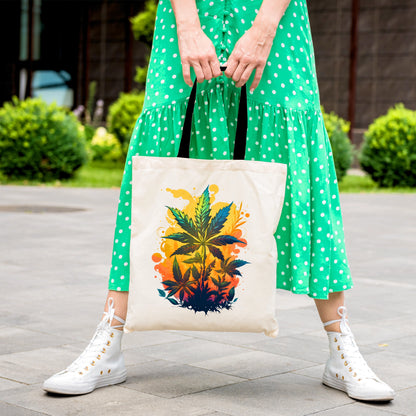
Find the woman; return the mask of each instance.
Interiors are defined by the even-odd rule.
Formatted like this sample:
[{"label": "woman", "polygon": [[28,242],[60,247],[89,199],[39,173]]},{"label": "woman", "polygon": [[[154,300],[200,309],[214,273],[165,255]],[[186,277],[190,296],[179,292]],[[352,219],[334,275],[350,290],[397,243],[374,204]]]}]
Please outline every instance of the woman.
[{"label": "woman", "polygon": [[[201,158],[229,159],[235,134],[240,87],[247,83],[249,92],[247,98],[248,108],[247,159],[286,163],[288,167],[287,189],[280,223],[275,235],[279,256],[276,287],[300,294],[306,294],[314,299],[329,340],[330,354],[323,376],[324,384],[344,391],[351,397],[364,400],[392,400],[394,391],[373,373],[361,356],[346,318],[344,291],[353,287],[345,250],[343,228],[336,177],[330,143],[323,123],[306,0],[217,0],[160,0],[158,7],[147,81],[145,103],[132,134],[121,187],[106,309],[92,340],[85,350],[69,367],[46,380],[43,387],[47,391],[68,394],[88,393],[98,387],[123,382],[127,377],[120,346],[127,307],[129,283],[129,245],[131,186],[131,159],[134,154],[174,157],[178,150],[188,98],[195,78],[199,81],[194,114],[190,157]],[[227,68],[223,74],[219,66],[225,64]]]}]

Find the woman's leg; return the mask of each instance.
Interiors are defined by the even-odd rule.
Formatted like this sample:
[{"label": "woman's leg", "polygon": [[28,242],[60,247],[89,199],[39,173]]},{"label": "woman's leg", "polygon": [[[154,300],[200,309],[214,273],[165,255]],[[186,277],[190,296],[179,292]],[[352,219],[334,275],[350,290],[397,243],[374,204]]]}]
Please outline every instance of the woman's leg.
[{"label": "woman's leg", "polygon": [[[339,306],[344,306],[344,299],[345,301],[344,291],[330,293],[327,300],[323,299],[314,299],[320,318],[323,323],[328,321],[340,319],[337,311]],[[340,332],[340,322],[335,322],[325,327],[326,331],[333,331]]]},{"label": "woman's leg", "polygon": [[[128,297],[129,291],[117,291],[109,290],[105,304],[104,311],[102,319],[105,317],[105,313],[108,312],[108,308],[109,298],[113,298],[115,312],[113,313],[117,316],[125,320],[127,312],[127,307]],[[120,321],[115,318],[113,318],[110,324],[112,326],[120,325]],[[117,330],[123,331],[123,327],[118,327]]]}]

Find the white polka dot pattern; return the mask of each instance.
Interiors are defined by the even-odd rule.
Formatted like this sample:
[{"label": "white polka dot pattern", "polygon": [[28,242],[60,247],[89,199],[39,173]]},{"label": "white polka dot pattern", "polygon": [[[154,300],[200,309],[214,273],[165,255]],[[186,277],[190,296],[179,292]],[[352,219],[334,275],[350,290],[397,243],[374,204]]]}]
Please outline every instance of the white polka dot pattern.
[{"label": "white polka dot pattern", "polygon": [[[331,147],[322,117],[312,41],[306,2],[292,0],[280,22],[272,48],[259,85],[253,93],[248,93],[248,127],[246,159],[288,164],[287,186],[281,219],[275,235],[278,252],[276,287],[319,299],[327,299],[329,293],[353,288],[353,284],[345,249],[344,234],[338,189]],[[160,0],[158,6],[154,37],[146,86],[146,96],[144,106],[132,133],[121,187],[109,282],[109,290],[129,290],[130,215],[131,187],[131,159],[134,154],[175,158],[178,150],[190,89],[183,79],[177,40],[175,18],[169,0]],[[198,84],[192,129],[190,156],[194,158],[215,159],[232,159],[240,90],[230,78],[222,76]],[[226,62],[236,41],[250,27],[261,4],[261,0],[247,0],[242,7],[238,0],[196,0],[202,28],[214,43],[220,62]],[[196,76],[191,68],[192,80]],[[251,84],[254,72],[247,84]]]}]

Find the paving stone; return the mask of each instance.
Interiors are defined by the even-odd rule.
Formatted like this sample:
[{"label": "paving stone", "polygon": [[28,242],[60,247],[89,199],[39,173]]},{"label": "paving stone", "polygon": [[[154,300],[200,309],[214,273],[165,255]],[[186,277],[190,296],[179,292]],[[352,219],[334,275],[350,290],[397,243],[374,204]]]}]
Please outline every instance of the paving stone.
[{"label": "paving stone", "polygon": [[30,384],[40,382],[57,372],[68,366],[79,354],[79,350],[70,345],[64,345],[57,347],[50,347],[10,354],[5,354],[0,356],[0,377],[6,378],[13,381]]},{"label": "paving stone", "polygon": [[147,356],[170,361],[186,364],[190,364],[210,359],[232,355],[240,353],[247,352],[245,348],[198,339],[189,339],[189,340],[173,342],[168,344],[163,344],[150,346],[139,349],[140,352]]},{"label": "paving stone", "polygon": [[270,338],[261,333],[230,332],[202,331],[174,331],[180,334],[185,335],[192,338],[203,339],[215,342],[219,342],[223,344],[227,344],[239,346],[245,346],[251,344],[255,342],[264,340]]},{"label": "paving stone", "polygon": [[[130,402],[122,405],[107,409],[103,412],[98,408],[87,416],[115,416],[113,415],[122,416],[141,415],[148,416],[171,416],[176,414],[183,416],[207,416],[206,410],[199,408],[197,403],[196,403],[185,408],[180,404],[168,399],[158,397],[150,399],[142,400],[137,402],[130,400]],[[217,413],[218,416],[225,415],[223,414]]]},{"label": "paving stone", "polygon": [[41,388],[44,379],[69,365],[85,348],[101,318],[106,296],[119,189],[96,189],[8,186],[0,186],[0,205],[31,204],[83,208],[83,212],[51,213],[0,213],[0,278],[4,295],[0,307],[2,335],[0,339],[0,414],[24,415],[147,415],[156,416],[176,413],[186,416],[275,415],[350,415],[416,415],[415,345],[416,339],[416,283],[414,279],[416,235],[416,194],[341,194],[347,251],[355,287],[345,293],[351,326],[362,353],[376,373],[397,391],[396,399],[387,405],[356,402],[343,393],[322,385],[321,378],[328,352],[327,339],[312,298],[282,290],[276,290],[276,314],[280,328],[278,338],[270,339],[261,334],[178,331],[154,331],[125,334],[122,344],[128,370],[128,381],[117,386],[103,388],[84,396],[67,397],[47,395]]},{"label": "paving stone", "polygon": [[201,416],[230,416],[226,414],[221,412],[208,412],[210,413],[205,413]]},{"label": "paving stone", "polygon": [[412,360],[416,360],[416,336],[410,336],[406,335],[402,338],[399,338],[391,340],[382,345],[382,349],[404,357],[407,357]]},{"label": "paving stone", "polygon": [[254,379],[287,372],[313,365],[312,362],[297,359],[259,351],[250,351],[244,353],[198,362],[191,365],[248,379]]},{"label": "paving stone", "polygon": [[316,363],[322,363],[327,359],[329,351],[328,342],[326,335],[322,333],[321,336],[312,336],[307,334],[279,337],[275,340],[266,340],[248,345],[248,347],[258,350],[289,357]]},{"label": "paving stone", "polygon": [[316,380],[290,373],[286,373],[232,385],[209,390],[186,396],[182,398],[184,403],[197,403],[201,407],[206,406],[233,416],[268,416],[277,414],[281,416],[300,416],[354,402],[345,393],[326,387]]},{"label": "paving stone", "polygon": [[45,415],[45,413],[41,413],[13,405],[2,402],[0,402],[0,414],[3,416],[38,416]]},{"label": "paving stone", "polygon": [[379,407],[382,409],[386,408],[394,414],[398,414],[406,416],[416,416],[416,387],[412,388],[406,388],[400,391],[396,391],[396,395],[394,399],[387,405],[381,406],[368,403],[362,403],[362,406],[371,411]]},{"label": "paving stone", "polygon": [[144,332],[136,331],[138,332],[125,333],[123,336],[123,349],[126,349],[134,347],[143,347],[157,345],[161,345],[173,342],[180,341],[185,341],[191,338],[179,332],[163,331],[142,331]]},{"label": "paving stone", "polygon": [[20,352],[49,346],[60,345],[68,342],[71,340],[63,337],[59,337],[26,329],[7,326],[0,333],[0,355],[4,354],[8,354],[12,352]]},{"label": "paving stone", "polygon": [[325,363],[322,364],[313,366],[293,371],[294,374],[297,374],[305,376],[314,378],[320,381],[322,380],[322,378],[325,366]]},{"label": "paving stone", "polygon": [[[287,308],[278,311],[277,315],[280,327],[279,333],[277,339],[283,337],[307,333],[313,331],[318,331],[324,335],[324,330],[315,306],[313,303],[306,307],[300,307],[291,309]],[[287,292],[293,300],[300,296]],[[309,298],[308,304],[313,301]]]},{"label": "paving stone", "polygon": [[10,390],[0,393],[0,400],[10,404],[22,407],[52,416],[93,415],[113,415],[118,413],[117,409],[129,406],[129,403],[136,403],[153,397],[152,396],[133,390],[124,388],[119,385],[103,387],[95,390],[93,394],[89,394],[76,396],[69,396],[53,394],[45,392],[40,384],[36,384],[18,389]]},{"label": "paving stone", "polygon": [[128,368],[128,377],[124,385],[126,387],[165,398],[181,396],[225,385],[239,383],[245,380],[244,379],[187,365],[173,363],[166,361],[159,360]]},{"label": "paving stone", "polygon": [[15,388],[23,387],[24,383],[20,383],[4,378],[0,377],[0,392],[5,390],[9,390]]},{"label": "paving stone", "polygon": [[403,415],[392,410],[394,407],[389,404],[379,403],[376,405],[372,405],[372,407],[366,407],[358,403],[354,403],[319,412],[309,414],[316,416],[358,416],[374,416]]}]

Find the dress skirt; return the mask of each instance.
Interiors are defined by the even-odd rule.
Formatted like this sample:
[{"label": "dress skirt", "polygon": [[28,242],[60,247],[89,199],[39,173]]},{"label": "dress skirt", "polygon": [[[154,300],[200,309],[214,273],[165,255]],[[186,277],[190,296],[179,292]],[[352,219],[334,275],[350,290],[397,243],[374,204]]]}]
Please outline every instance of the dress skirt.
[{"label": "dress skirt", "polygon": [[[319,299],[327,299],[329,293],[345,290],[353,287],[345,246],[343,224],[340,205],[338,186],[331,147],[321,112],[313,46],[306,2],[292,0],[279,24],[260,83],[253,93],[247,92],[248,125],[246,159],[284,163],[288,166],[287,186],[281,218],[275,235],[278,254],[276,287]],[[169,0],[159,0],[145,91],[145,102],[132,133],[121,186],[114,237],[112,260],[108,284],[109,290],[129,291],[129,263],[131,207],[132,155],[175,157],[178,151],[188,101],[191,89],[184,81],[178,46],[175,17]],[[241,89],[236,87],[233,80],[224,75],[198,83],[192,126],[190,157],[204,159],[231,159],[234,146],[238,105]],[[206,35],[213,41],[221,65],[226,62],[236,42],[251,26],[263,0],[196,0],[201,26]],[[246,86],[250,87],[254,76],[254,70]],[[191,76],[195,81],[195,73],[191,67]]]}]

